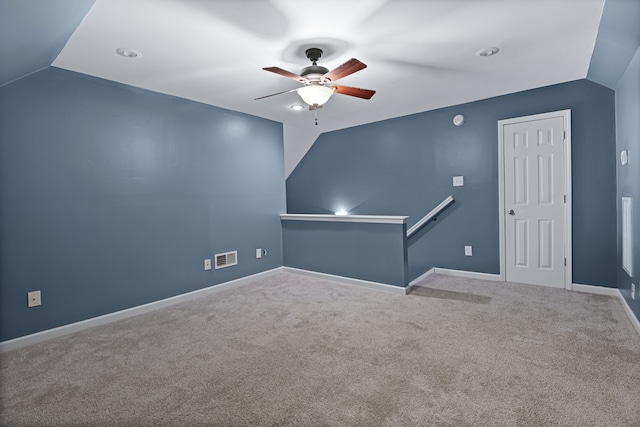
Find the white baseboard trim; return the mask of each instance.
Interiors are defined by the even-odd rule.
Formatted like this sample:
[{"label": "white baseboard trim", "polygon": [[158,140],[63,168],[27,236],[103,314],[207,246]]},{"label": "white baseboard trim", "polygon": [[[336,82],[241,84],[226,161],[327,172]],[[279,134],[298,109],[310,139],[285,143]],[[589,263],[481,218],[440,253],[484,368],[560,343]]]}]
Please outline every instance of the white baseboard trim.
[{"label": "white baseboard trim", "polygon": [[477,272],[459,270],[440,268],[434,267],[434,274],[438,274],[452,276],[483,280],[494,281],[504,281],[504,279],[498,274],[483,273]]},{"label": "white baseboard trim", "polygon": [[[273,269],[172,297],[108,314],[39,332],[10,340],[0,342],[0,352],[8,351],[93,327],[124,319],[213,293],[223,290],[243,285],[255,280],[267,277],[280,272],[289,272],[382,291],[390,293],[404,295],[410,292],[411,288],[416,284],[432,274],[437,274],[493,281],[503,281],[500,275],[439,268],[432,268],[411,282],[406,288],[382,283],[351,278],[289,267],[277,267]],[[619,289],[588,285],[577,284],[573,283],[571,288],[574,291],[613,296],[617,296],[621,302],[625,311],[640,336],[640,323],[627,303]]]},{"label": "white baseboard trim", "polygon": [[483,273],[459,270],[440,268],[434,267],[429,270],[420,276],[409,283],[408,290],[407,294],[411,289],[413,287],[423,280],[429,276],[433,274],[439,274],[443,275],[476,279],[492,281],[504,281],[502,277],[498,274]]},{"label": "white baseboard trim", "polygon": [[243,285],[255,280],[270,276],[282,271],[282,267],[278,267],[273,269],[219,284],[160,300],[123,310],[107,314],[47,330],[5,341],[0,342],[0,352],[4,352],[40,342],[96,326],[102,325],[148,312],[223,290]]},{"label": "white baseboard trim", "polygon": [[637,333],[640,335],[640,322],[639,320],[629,306],[626,300],[618,288],[617,290],[617,294],[626,313],[635,328]]},{"label": "white baseboard trim", "polygon": [[413,287],[414,286],[429,276],[435,273],[435,267],[432,267],[432,268],[409,283],[409,288]]},{"label": "white baseboard trim", "polygon": [[617,288],[611,288],[599,286],[590,285],[586,285],[573,283],[570,289],[573,291],[596,294],[614,296],[618,296],[619,292]]},{"label": "white baseboard trim", "polygon": [[283,271],[333,281],[350,285],[353,285],[382,291],[390,293],[405,295],[408,293],[409,287],[403,287],[377,282],[375,282],[324,273],[288,267],[283,267]]}]

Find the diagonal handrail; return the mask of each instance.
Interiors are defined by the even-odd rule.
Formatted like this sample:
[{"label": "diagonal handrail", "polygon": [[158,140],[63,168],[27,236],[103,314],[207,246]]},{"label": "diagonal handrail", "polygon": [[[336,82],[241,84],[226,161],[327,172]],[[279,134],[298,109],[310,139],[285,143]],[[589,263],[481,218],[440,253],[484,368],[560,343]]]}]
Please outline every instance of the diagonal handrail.
[{"label": "diagonal handrail", "polygon": [[449,196],[444,200],[437,206],[428,213],[407,231],[407,238],[411,237],[414,234],[424,225],[431,220],[438,214],[452,203],[455,199],[451,196]]}]

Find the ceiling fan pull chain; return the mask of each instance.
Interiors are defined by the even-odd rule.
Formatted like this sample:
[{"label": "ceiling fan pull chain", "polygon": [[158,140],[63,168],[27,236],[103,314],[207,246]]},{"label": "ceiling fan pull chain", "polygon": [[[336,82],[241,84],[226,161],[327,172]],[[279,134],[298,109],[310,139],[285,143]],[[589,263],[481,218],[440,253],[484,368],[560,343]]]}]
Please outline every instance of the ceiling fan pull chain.
[{"label": "ceiling fan pull chain", "polygon": [[317,127],[318,123],[317,112],[317,107],[315,110],[314,108],[315,120],[315,124]]}]

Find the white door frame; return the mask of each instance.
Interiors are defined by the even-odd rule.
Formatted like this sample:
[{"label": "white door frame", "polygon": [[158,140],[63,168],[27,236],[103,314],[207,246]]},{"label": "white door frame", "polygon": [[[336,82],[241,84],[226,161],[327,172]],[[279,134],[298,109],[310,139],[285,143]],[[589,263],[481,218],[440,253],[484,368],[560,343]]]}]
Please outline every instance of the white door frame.
[{"label": "white door frame", "polygon": [[504,161],[504,140],[503,133],[505,125],[530,121],[546,119],[554,117],[563,117],[565,133],[564,150],[565,192],[566,196],[565,211],[565,230],[564,243],[566,263],[564,278],[564,288],[568,290],[572,290],[572,195],[571,172],[571,109],[533,115],[501,120],[498,121],[498,137],[499,147],[498,151],[499,185],[499,238],[500,246],[499,250],[500,262],[500,280],[506,281],[506,252],[505,227],[504,182],[505,178]]}]

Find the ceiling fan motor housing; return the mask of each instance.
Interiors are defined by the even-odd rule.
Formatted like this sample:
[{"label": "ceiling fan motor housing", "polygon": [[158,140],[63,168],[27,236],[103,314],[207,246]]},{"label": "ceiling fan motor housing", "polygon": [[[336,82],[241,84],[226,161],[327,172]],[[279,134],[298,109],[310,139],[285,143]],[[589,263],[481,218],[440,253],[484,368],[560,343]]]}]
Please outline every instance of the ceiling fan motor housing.
[{"label": "ceiling fan motor housing", "polygon": [[324,75],[330,71],[325,67],[317,65],[317,61],[319,60],[322,55],[323,51],[318,48],[310,48],[305,51],[305,53],[308,59],[312,61],[312,65],[306,67],[301,70],[300,76],[305,77],[309,76],[315,74]]},{"label": "ceiling fan motor housing", "polygon": [[315,65],[311,65],[302,69],[300,76],[305,77],[309,76],[313,74],[323,75],[329,72],[330,71],[326,68],[322,66]]}]

